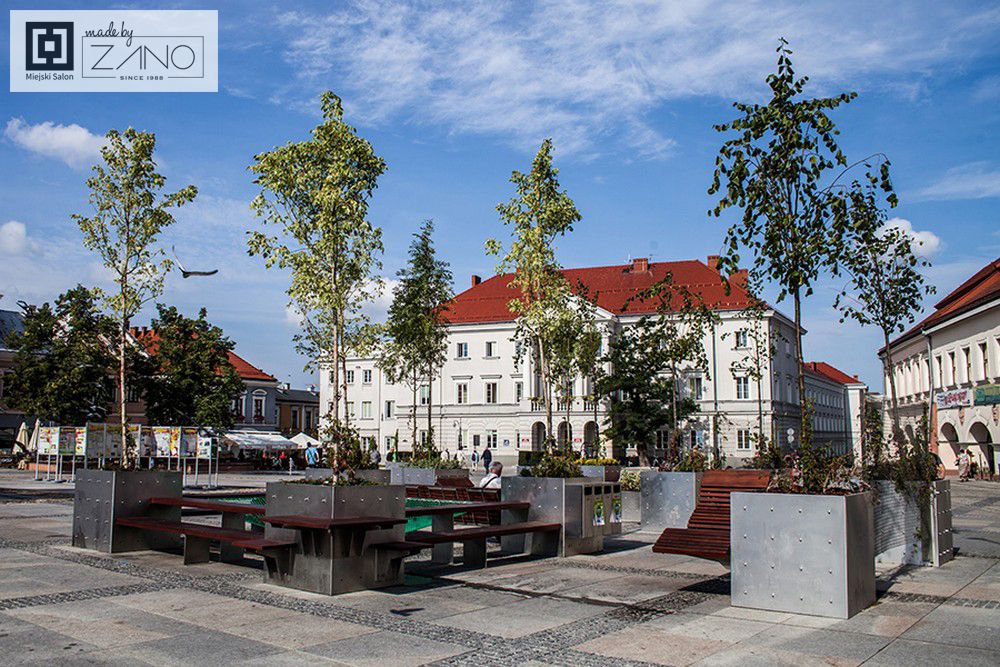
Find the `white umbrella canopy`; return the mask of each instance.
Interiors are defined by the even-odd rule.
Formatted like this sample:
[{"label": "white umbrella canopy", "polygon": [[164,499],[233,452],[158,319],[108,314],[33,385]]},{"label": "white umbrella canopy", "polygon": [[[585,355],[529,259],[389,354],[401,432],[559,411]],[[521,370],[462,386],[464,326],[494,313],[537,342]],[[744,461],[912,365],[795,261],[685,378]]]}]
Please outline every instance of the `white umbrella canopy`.
[{"label": "white umbrella canopy", "polygon": [[26,423],[22,422],[14,441],[15,448],[17,448],[26,453],[29,451],[29,436]]},{"label": "white umbrella canopy", "polygon": [[319,445],[320,441],[318,439],[301,432],[289,438],[297,444],[300,449],[308,448],[311,445]]},{"label": "white umbrella canopy", "polygon": [[40,435],[40,420],[36,419],[36,422],[29,441],[28,442],[27,452],[37,452],[38,447],[38,443]]}]

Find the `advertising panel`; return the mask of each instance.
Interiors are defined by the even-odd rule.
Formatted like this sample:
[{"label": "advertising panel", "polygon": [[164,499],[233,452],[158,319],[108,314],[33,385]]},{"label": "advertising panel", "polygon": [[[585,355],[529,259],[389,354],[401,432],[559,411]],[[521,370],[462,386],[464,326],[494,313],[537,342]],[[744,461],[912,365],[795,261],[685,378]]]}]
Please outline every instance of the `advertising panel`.
[{"label": "advertising panel", "polygon": [[59,427],[40,427],[39,431],[38,446],[38,455],[58,455]]},{"label": "advertising panel", "polygon": [[1000,404],[1000,384],[990,384],[975,388],[974,393],[974,405],[996,405]]},{"label": "advertising panel", "polygon": [[180,455],[183,457],[196,456],[198,452],[198,427],[180,427]]},{"label": "advertising panel", "polygon": [[944,391],[935,393],[935,401],[938,409],[944,409],[964,407],[970,406],[972,397],[969,389],[958,389],[960,390]]}]

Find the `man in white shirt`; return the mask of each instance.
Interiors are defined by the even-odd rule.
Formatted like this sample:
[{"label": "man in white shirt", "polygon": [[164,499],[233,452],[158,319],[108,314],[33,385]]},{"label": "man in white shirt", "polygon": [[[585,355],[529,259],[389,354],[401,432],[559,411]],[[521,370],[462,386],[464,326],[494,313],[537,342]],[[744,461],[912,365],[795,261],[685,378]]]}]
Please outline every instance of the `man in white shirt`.
[{"label": "man in white shirt", "polygon": [[479,484],[479,488],[497,489],[501,489],[501,481],[500,479],[503,467],[502,463],[496,461],[491,464],[488,472],[482,479]]}]

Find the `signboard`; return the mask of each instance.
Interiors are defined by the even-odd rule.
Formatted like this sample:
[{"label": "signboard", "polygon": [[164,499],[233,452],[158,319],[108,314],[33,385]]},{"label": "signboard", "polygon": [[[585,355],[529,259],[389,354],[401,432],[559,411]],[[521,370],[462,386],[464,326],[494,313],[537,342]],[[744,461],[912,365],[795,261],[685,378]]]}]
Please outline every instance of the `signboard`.
[{"label": "signboard", "polygon": [[605,508],[603,499],[598,499],[594,501],[593,522],[593,526],[601,526],[605,525]]},{"label": "signboard", "polygon": [[86,426],[82,427],[75,427],[75,449],[74,454],[80,456],[86,456],[87,440],[87,435],[88,431]]},{"label": "signboard", "polygon": [[192,456],[196,456],[198,452],[198,444],[199,440],[197,427],[180,427],[180,455],[184,457]]},{"label": "signboard", "polygon": [[197,451],[196,455],[197,459],[208,460],[216,457],[213,448],[214,442],[213,438],[206,436],[198,436],[197,443]]},{"label": "signboard", "polygon": [[59,427],[40,427],[39,434],[37,452],[40,455],[54,455],[58,454]]},{"label": "signboard", "polygon": [[991,384],[975,388],[974,393],[974,405],[996,405],[1000,404],[1000,384]]},{"label": "signboard", "polygon": [[935,395],[935,403],[939,409],[946,409],[970,406],[972,398],[970,390],[966,389],[937,392]]},{"label": "signboard", "polygon": [[86,427],[86,455],[92,457],[100,457],[105,456],[105,426],[102,424],[88,424]]},{"label": "signboard", "polygon": [[152,438],[154,445],[152,455],[159,457],[176,457],[178,454],[180,431],[179,427],[159,426],[154,426],[152,429]]},{"label": "signboard", "polygon": [[58,442],[58,455],[74,455],[76,448],[76,429],[73,427],[62,427],[59,429]]},{"label": "signboard", "polygon": [[107,424],[106,428],[104,456],[109,457],[117,457],[121,455],[122,451],[122,433],[121,426],[117,424]]}]

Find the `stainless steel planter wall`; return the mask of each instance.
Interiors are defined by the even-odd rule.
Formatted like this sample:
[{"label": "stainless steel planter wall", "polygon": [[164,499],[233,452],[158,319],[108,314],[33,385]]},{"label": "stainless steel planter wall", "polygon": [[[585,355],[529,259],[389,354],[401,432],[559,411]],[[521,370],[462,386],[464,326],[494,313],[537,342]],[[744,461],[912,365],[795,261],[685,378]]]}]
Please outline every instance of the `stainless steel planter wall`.
[{"label": "stainless steel planter wall", "polygon": [[643,530],[660,531],[666,528],[685,528],[695,508],[702,474],[690,472],[674,472],[642,471],[641,476],[641,522]]},{"label": "stainless steel planter wall", "polygon": [[[559,522],[564,526],[560,532],[505,536],[501,539],[504,550],[516,552],[527,551],[533,554],[567,556],[584,553],[594,553],[603,550],[604,536],[621,533],[621,493],[619,485],[588,478],[557,478],[501,477],[501,496],[503,500],[526,501],[531,503],[526,520]],[[517,514],[509,513],[504,520],[517,520]]]},{"label": "stainless steel planter wall", "polygon": [[[404,539],[404,524],[392,528],[366,531],[361,541],[352,538],[352,533],[344,530],[324,531],[303,531],[265,526],[265,536],[269,538],[295,539],[298,543],[286,572],[267,572],[269,581],[284,586],[328,595],[359,590],[403,584],[403,561],[371,547],[381,542],[398,541]],[[368,516],[405,518],[405,486],[366,486],[344,487],[278,482],[269,482],[266,493],[266,511],[269,516],[298,515],[328,518]]]},{"label": "stainless steel planter wall", "polygon": [[148,500],[154,497],[180,497],[182,493],[182,472],[139,470],[127,471],[84,469],[76,472],[72,537],[72,546],[112,553],[180,546],[180,536],[115,526],[118,517],[146,516],[175,521],[180,521],[180,507],[151,506]]},{"label": "stainless steel planter wall", "polygon": [[921,509],[917,503],[919,497],[915,487],[913,494],[900,493],[893,482],[887,481],[876,482],[874,517],[876,563],[888,565],[918,565],[927,564],[938,566],[952,558],[950,482],[945,479],[932,483],[927,499],[927,507]]},{"label": "stainless steel planter wall", "polygon": [[584,477],[591,478],[595,478],[610,482],[617,482],[620,480],[621,466],[615,465],[581,465],[580,468]]},{"label": "stainless steel planter wall", "polygon": [[390,472],[390,484],[434,486],[432,485],[447,486],[466,485],[469,479],[469,469],[435,469],[405,466],[399,463],[388,463],[387,467]]},{"label": "stainless steel planter wall", "polygon": [[641,521],[641,491],[621,491],[622,503],[622,521],[636,523]]},{"label": "stainless steel planter wall", "polygon": [[731,535],[732,605],[737,606],[848,619],[875,602],[874,538],[873,531],[874,520],[871,493],[842,496],[821,496],[738,492],[731,494]]},{"label": "stainless steel planter wall", "polygon": [[[391,474],[390,470],[374,469],[370,470],[361,470],[355,471],[355,475],[360,479],[364,479],[379,484],[388,485],[391,479]],[[305,473],[305,479],[326,479],[333,475],[333,468],[306,468]]]},{"label": "stainless steel planter wall", "polygon": [[931,564],[938,567],[954,558],[952,523],[952,509],[950,480],[939,480],[932,483],[931,502],[931,534],[934,539],[931,557]]}]

